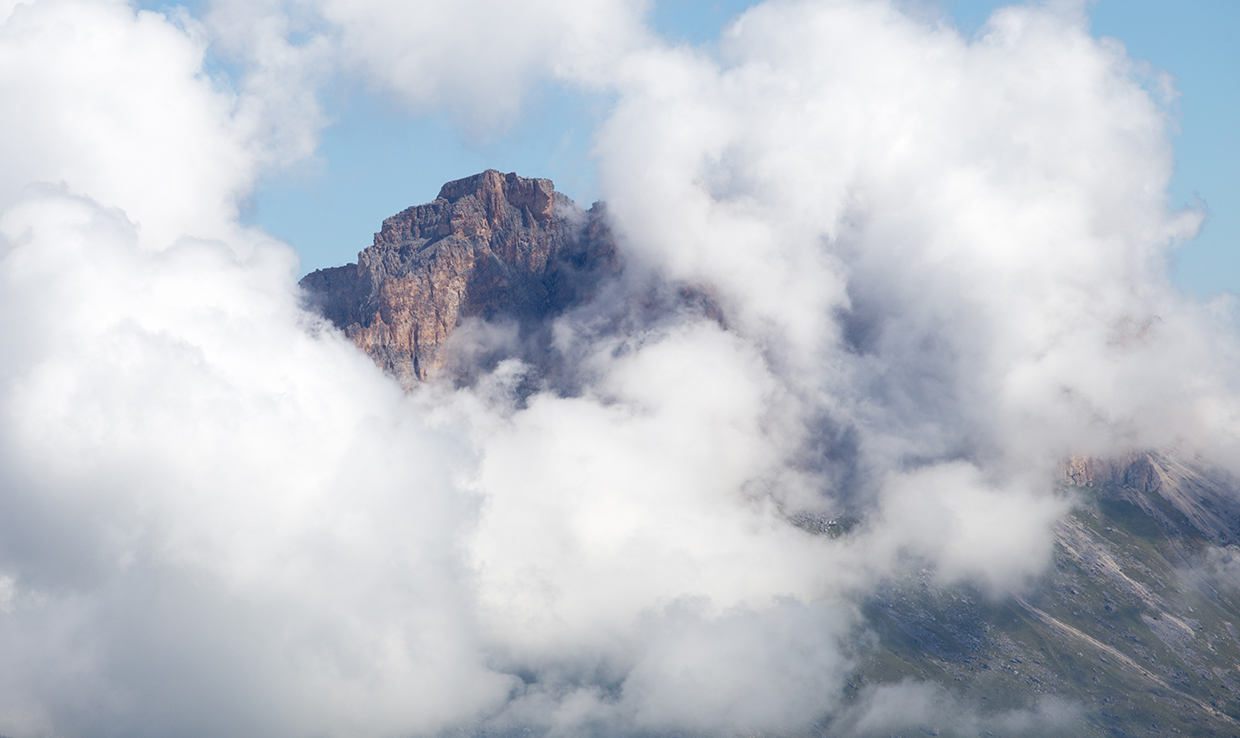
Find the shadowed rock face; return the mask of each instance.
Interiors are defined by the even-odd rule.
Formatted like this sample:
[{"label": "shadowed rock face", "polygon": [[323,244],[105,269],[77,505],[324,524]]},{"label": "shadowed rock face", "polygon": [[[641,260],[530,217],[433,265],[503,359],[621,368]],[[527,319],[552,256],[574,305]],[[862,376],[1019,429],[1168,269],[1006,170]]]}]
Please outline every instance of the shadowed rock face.
[{"label": "shadowed rock face", "polygon": [[586,211],[555,190],[551,181],[489,171],[445,184],[433,203],[411,207],[385,220],[372,246],[359,253],[357,264],[314,271],[300,282],[312,304],[382,367],[407,385],[442,373],[447,359],[442,346],[455,329],[469,318],[515,323],[524,333],[576,303],[588,302],[599,280],[618,271],[615,250],[601,203]]}]

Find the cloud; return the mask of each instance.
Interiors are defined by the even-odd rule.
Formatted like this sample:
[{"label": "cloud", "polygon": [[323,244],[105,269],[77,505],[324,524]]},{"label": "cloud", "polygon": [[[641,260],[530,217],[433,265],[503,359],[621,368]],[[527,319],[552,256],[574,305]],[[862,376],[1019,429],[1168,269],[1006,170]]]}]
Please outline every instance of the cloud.
[{"label": "cloud", "polygon": [[759,343],[783,380],[862,433],[861,442],[875,470],[969,458],[1010,475],[1048,464],[1072,448],[1095,450],[1198,438],[1204,406],[1231,395],[1226,331],[1206,310],[1185,300],[1164,276],[1170,250],[1195,233],[1200,214],[1167,209],[1165,190],[1172,166],[1166,114],[1134,79],[1132,62],[1116,46],[1091,39],[1077,14],[1013,7],[998,12],[977,41],[907,18],[886,2],[768,3],[748,11],[726,34],[718,61],[686,49],[636,54],[619,74],[624,94],[599,143],[605,188],[635,258],[672,277],[713,286],[738,331]]},{"label": "cloud", "polygon": [[472,452],[452,430],[427,427],[393,385],[339,336],[308,324],[293,287],[295,261],[286,246],[269,243],[242,260],[222,245],[193,240],[154,254],[140,249],[134,227],[119,214],[79,197],[48,193],[8,210],[0,228],[11,247],[3,260],[4,314],[28,317],[5,326],[4,343],[28,349],[24,362],[6,352],[3,451],[3,568],[11,583],[0,637],[15,648],[3,667],[5,731],[145,735],[192,730],[218,735],[419,731],[468,716],[505,695],[508,679],[485,668],[471,632],[466,570],[454,551],[456,530],[470,518],[471,496],[459,493],[453,469],[468,465]]},{"label": "cloud", "polygon": [[988,484],[977,467],[961,462],[937,464],[905,474],[894,474],[884,481],[881,512],[876,516],[872,556],[893,564],[901,555],[932,561],[937,575],[945,581],[974,580],[999,591],[1018,591],[1042,571],[1051,554],[1051,527],[1070,510],[1072,500],[1048,498],[1036,488],[1004,487]]},{"label": "cloud", "polygon": [[925,735],[964,736],[998,735],[1013,736],[1051,736],[1068,734],[1087,729],[1081,720],[1080,708],[1051,698],[1041,699],[1033,709],[1004,711],[984,716],[978,709],[938,686],[906,680],[900,683],[867,688],[854,705],[844,712],[836,726],[842,736],[873,736],[890,735],[893,730],[914,730]]},{"label": "cloud", "polygon": [[209,238],[227,238],[234,232],[238,198],[247,193],[257,172],[253,149],[256,145],[232,119],[233,98],[217,89],[201,71],[206,42],[196,23],[189,21],[181,28],[156,13],[137,11],[119,0],[42,0],[17,5],[0,30],[0,53],[5,59],[0,76],[0,91],[6,101],[0,113],[0,153],[7,165],[0,177],[0,203],[9,208],[30,182],[61,183],[109,207],[120,207],[138,224],[141,242],[148,248],[161,248],[183,234]]},{"label": "cloud", "polygon": [[260,100],[280,100],[280,106],[270,106],[273,117],[287,119],[290,90],[301,100],[335,73],[387,94],[416,113],[447,109],[471,134],[488,134],[509,127],[519,116],[523,100],[534,87],[549,79],[602,88],[609,86],[612,67],[630,51],[655,42],[642,22],[649,0],[535,0],[518,4],[476,0],[449,3],[382,0],[317,0],[246,2],[215,0],[207,20],[222,47],[251,62],[251,82],[265,93]]},{"label": "cloud", "polygon": [[[1236,439],[1235,342],[1225,303],[1202,306],[1179,296],[1164,276],[1169,250],[1196,231],[1199,215],[1169,211],[1164,194],[1172,165],[1166,112],[1150,99],[1121,48],[1089,38],[1078,8],[1005,8],[975,41],[879,1],[772,2],[752,8],[727,31],[718,55],[662,43],[641,26],[642,3],[217,3],[202,23],[103,0],[43,0],[13,7],[0,31],[3,153],[9,165],[0,177],[0,713],[4,735],[374,735],[525,731],[554,735],[801,730],[834,718],[864,731],[893,729],[894,711],[841,706],[851,641],[866,629],[854,600],[910,564],[1003,593],[1019,589],[1043,566],[1064,501],[1052,495],[1054,467],[1063,454],[1178,443],[1226,461]],[[508,358],[468,388],[428,386],[408,395],[298,301],[293,250],[237,222],[238,206],[260,174],[307,154],[325,117],[315,91],[342,70],[421,109],[445,109],[486,126],[516,113],[528,87],[549,78],[608,87],[619,101],[597,139],[602,178],[628,268],[623,280],[552,327],[556,352],[579,383],[572,392],[529,391],[536,368]],[[866,705],[922,705],[927,716],[951,702],[924,684],[875,689]],[[719,317],[646,301],[685,284],[712,296]],[[234,55],[237,91],[202,71],[207,50]],[[514,339],[503,326],[471,326],[488,359]],[[834,519],[853,521],[843,536],[820,533]],[[993,718],[1016,731],[1027,714]]]}]

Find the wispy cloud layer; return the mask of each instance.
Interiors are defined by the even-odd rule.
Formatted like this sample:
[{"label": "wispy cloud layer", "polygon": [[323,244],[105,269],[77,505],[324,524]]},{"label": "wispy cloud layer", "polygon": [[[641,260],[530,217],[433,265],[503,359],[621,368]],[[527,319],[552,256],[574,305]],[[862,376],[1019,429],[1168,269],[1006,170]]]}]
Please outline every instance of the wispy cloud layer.
[{"label": "wispy cloud layer", "polygon": [[[360,3],[215,3],[202,21],[144,12],[110,0],[37,0],[11,9],[0,31],[0,155],[0,653],[0,732],[9,735],[404,735],[453,729],[581,734],[802,729],[835,715],[840,730],[894,730],[901,714],[867,704],[944,704],[929,686],[891,687],[840,713],[840,688],[867,636],[855,597],[913,564],[1000,594],[1022,588],[1047,561],[1050,527],[1071,503],[1052,494],[1055,466],[1065,454],[1173,444],[1227,464],[1236,446],[1235,338],[1227,304],[1186,301],[1165,278],[1169,251],[1196,231],[1199,214],[1168,211],[1164,192],[1173,165],[1166,116],[1119,47],[1090,38],[1079,8],[1005,8],[975,41],[879,1],[771,2],[750,10],[725,33],[718,55],[665,45],[642,26],[643,3]],[[514,395],[524,365],[509,360],[469,390],[430,386],[408,395],[298,301],[293,250],[237,223],[238,206],[261,172],[310,153],[324,117],[315,91],[334,74],[348,74],[417,107],[447,109],[480,128],[516,114],[527,86],[549,78],[612,90],[619,102],[596,140],[604,186],[628,268],[620,285],[556,324],[557,347],[584,380],[579,393]],[[686,311],[620,321],[637,296],[672,282],[710,293],[723,320]],[[202,71],[209,47],[241,65],[234,89]],[[1070,720],[1072,707],[1047,703],[1039,713],[995,717],[1022,726]]]}]

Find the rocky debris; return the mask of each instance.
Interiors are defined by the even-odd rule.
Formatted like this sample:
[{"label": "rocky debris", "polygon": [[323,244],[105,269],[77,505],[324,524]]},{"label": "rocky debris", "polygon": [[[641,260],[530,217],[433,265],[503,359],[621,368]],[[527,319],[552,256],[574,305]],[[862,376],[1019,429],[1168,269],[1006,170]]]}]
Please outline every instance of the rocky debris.
[{"label": "rocky debris", "polygon": [[489,169],[481,174],[447,183],[432,203],[411,207],[385,220],[372,245],[358,254],[358,263],[315,271],[302,279],[301,285],[310,303],[386,370],[407,385],[441,374],[449,359],[444,347],[450,335],[469,318],[514,325],[526,332],[569,307],[589,301],[601,280],[620,269],[602,203],[586,211],[554,189],[551,180],[526,178]]}]

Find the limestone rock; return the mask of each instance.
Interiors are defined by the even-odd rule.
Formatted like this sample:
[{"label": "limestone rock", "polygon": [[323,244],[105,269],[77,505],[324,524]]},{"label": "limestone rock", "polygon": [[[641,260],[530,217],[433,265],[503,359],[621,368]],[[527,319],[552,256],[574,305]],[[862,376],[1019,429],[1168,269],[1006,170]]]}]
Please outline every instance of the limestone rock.
[{"label": "limestone rock", "polygon": [[372,246],[359,253],[357,263],[312,272],[300,284],[313,305],[382,367],[407,384],[435,377],[444,367],[443,343],[464,320],[475,317],[485,320],[508,320],[524,326],[544,321],[570,306],[588,300],[600,279],[618,270],[615,248],[601,203],[585,211],[555,189],[551,181],[489,171],[445,184],[434,202],[409,208],[385,220]]},{"label": "limestone rock", "polygon": [[1128,487],[1144,492],[1158,491],[1162,484],[1162,475],[1154,458],[1150,453],[1133,451],[1118,457],[1108,458],[1085,456],[1072,456],[1061,463],[1060,476],[1069,484],[1082,487],[1107,486]]}]

